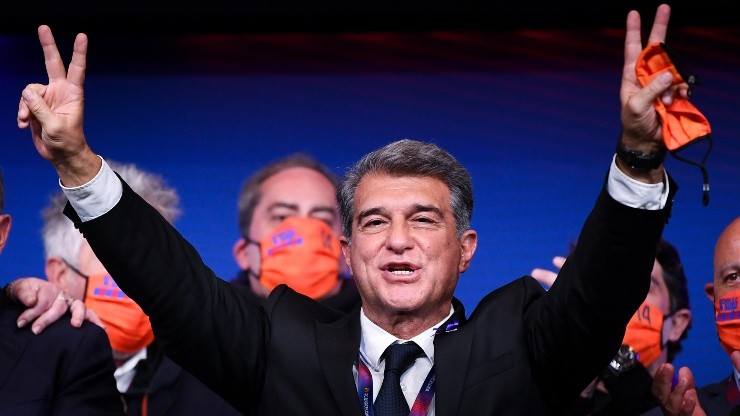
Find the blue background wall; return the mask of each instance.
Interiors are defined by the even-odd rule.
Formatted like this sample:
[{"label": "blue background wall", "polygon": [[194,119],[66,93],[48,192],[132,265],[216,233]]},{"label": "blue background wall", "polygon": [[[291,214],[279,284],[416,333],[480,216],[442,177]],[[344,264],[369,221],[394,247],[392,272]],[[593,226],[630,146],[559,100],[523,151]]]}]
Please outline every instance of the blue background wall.
[{"label": "blue background wall", "polygon": [[[166,36],[153,38],[104,36],[91,38],[86,103],[86,133],[93,149],[102,156],[159,173],[180,192],[184,214],[176,225],[218,275],[230,279],[238,270],[229,253],[239,233],[236,224],[236,197],[243,180],[264,163],[298,150],[310,153],[340,174],[361,155],[400,137],[433,141],[453,153],[473,174],[476,203],[472,226],[479,231],[480,244],[470,270],[463,275],[456,293],[470,311],[485,293],[538,267],[549,267],[552,256],[567,252],[600,189],[619,131],[618,89],[622,62],[622,29],[585,30],[518,30],[493,32],[360,33]],[[703,78],[693,100],[711,122],[716,145],[708,164],[712,189],[710,206],[702,207],[700,171],[669,158],[666,165],[681,187],[665,237],[679,247],[689,276],[694,325],[677,363],[691,366],[700,385],[720,378],[730,372],[729,360],[719,347],[712,319],[712,306],[703,295],[703,285],[712,279],[712,246],[723,227],[740,214],[739,136],[740,38],[737,28],[682,28],[671,33],[670,43],[685,55],[690,68]],[[9,242],[1,257],[0,284],[19,276],[44,276],[39,212],[57,186],[55,171],[36,154],[27,131],[18,131],[14,120],[20,91],[28,82],[46,82],[42,55],[34,36],[0,35],[0,162],[6,178],[7,211],[15,219]],[[58,40],[68,60],[72,37],[64,33]]]}]

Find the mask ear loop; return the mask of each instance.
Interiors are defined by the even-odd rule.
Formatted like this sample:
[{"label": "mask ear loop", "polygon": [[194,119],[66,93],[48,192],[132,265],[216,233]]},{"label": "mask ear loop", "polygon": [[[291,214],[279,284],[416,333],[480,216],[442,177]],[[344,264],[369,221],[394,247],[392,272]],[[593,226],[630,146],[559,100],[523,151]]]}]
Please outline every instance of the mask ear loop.
[{"label": "mask ear loop", "polygon": [[65,264],[68,267],[74,272],[84,279],[85,281],[85,286],[82,299],[80,299],[84,302],[85,301],[88,289],[89,281],[89,275],[87,275],[83,273],[69,262],[66,259],[62,258],[62,260]]},{"label": "mask ear loop", "polygon": [[[698,167],[701,172],[703,181],[702,204],[707,207],[709,200],[709,179],[708,172],[705,167],[707,159],[713,148],[713,141],[711,135],[707,135],[705,138],[693,141],[680,148],[670,152],[673,157],[682,162]],[[686,158],[684,158],[678,155],[679,151],[687,148],[694,144],[704,140],[708,141],[708,147],[700,162],[695,162]]]},{"label": "mask ear loop", "polygon": [[[711,134],[707,134],[706,136],[695,139],[676,149],[670,151],[671,155],[678,160],[688,164],[699,168],[701,172],[703,181],[702,196],[702,202],[703,206],[707,206],[709,202],[709,179],[708,172],[705,166],[707,159],[713,148],[713,142]],[[700,84],[699,76],[683,71],[685,67],[679,55],[670,47],[666,43],[661,43],[660,46],[667,55],[676,71],[688,85],[687,96],[691,97],[693,93],[693,87]],[[680,156],[678,154],[679,151],[687,148],[694,144],[705,140],[708,140],[708,147],[700,162],[696,162]]]},{"label": "mask ear loop", "polygon": [[668,339],[664,339],[664,335],[665,325],[666,320],[672,317],[674,313],[671,313],[667,315],[664,315],[662,320],[660,334],[660,344],[661,352],[667,348],[669,341],[666,340]]},{"label": "mask ear loop", "polygon": [[[260,259],[261,257],[261,243],[258,241],[254,240],[249,237],[245,235],[243,235],[244,240],[246,241],[247,245],[255,245],[260,251]],[[246,271],[247,275],[254,278],[258,281],[260,280],[261,270],[259,274],[255,273],[252,269],[250,264]],[[261,264],[260,263],[260,267],[261,269]]]}]

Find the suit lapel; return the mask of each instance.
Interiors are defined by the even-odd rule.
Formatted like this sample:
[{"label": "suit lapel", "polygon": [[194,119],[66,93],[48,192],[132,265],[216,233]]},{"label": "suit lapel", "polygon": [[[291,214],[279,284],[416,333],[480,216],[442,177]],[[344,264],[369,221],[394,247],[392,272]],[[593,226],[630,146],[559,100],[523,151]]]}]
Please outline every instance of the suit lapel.
[{"label": "suit lapel", "polygon": [[16,321],[18,314],[16,308],[12,304],[10,300],[6,298],[4,294],[0,294],[0,332],[2,332],[2,337],[0,337],[0,391],[2,389],[17,362],[25,350],[27,344],[32,336],[32,332],[26,328],[21,329],[17,328]]},{"label": "suit lapel", "polygon": [[317,347],[320,364],[323,370],[331,391],[342,414],[348,416],[358,416],[362,414],[352,370],[352,366],[358,355],[361,335],[359,309],[335,322],[329,323],[317,322],[316,327]]},{"label": "suit lapel", "polygon": [[[455,328],[447,332],[438,332],[434,341],[435,350],[434,354],[435,372],[436,376],[435,401],[436,414],[445,415],[454,415],[458,414],[473,338],[473,331],[465,329],[465,314],[463,306],[459,301],[453,298],[453,304],[455,308],[455,313],[445,324],[444,328]],[[455,322],[458,324],[449,325]]]}]

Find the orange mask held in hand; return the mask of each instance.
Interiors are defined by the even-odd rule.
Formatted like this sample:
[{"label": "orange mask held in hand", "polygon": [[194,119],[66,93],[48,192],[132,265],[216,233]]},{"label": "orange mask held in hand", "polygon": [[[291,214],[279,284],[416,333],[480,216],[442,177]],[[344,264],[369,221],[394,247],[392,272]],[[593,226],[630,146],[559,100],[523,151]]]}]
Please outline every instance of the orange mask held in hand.
[{"label": "orange mask held in hand", "polygon": [[134,353],[149,345],[154,339],[152,328],[148,317],[138,305],[121,290],[109,275],[100,273],[88,276],[84,304],[98,315],[106,327],[105,331],[108,336],[113,350],[126,353]]},{"label": "orange mask held in hand", "polygon": [[289,217],[260,241],[261,265],[259,280],[270,291],[280,284],[286,284],[294,290],[315,299],[321,298],[337,285],[341,248],[338,238],[326,223],[318,219],[305,217]]},{"label": "orange mask held in hand", "polygon": [[[704,181],[703,204],[707,206],[709,199],[708,174],[704,166],[712,147],[711,129],[707,118],[686,98],[676,96],[670,105],[666,106],[660,99],[655,100],[654,107],[661,117],[663,141],[670,152],[677,159],[700,168]],[[689,96],[694,85],[698,85],[698,77],[687,73],[677,66],[678,57],[666,44],[658,42],[653,42],[644,49],[636,63],[636,76],[642,86],[646,85],[662,72],[669,71],[673,76],[673,84],[678,85],[686,82],[689,86]],[[686,149],[689,145],[707,140],[708,147],[701,161],[695,162],[678,155],[679,151]]]},{"label": "orange mask held in hand", "polygon": [[739,305],[740,297],[740,291],[734,291],[720,298],[715,300],[715,321],[721,346],[730,355],[733,351],[740,350],[740,309]]},{"label": "orange mask held in hand", "polygon": [[648,302],[644,302],[639,308],[630,320],[627,326],[623,343],[633,348],[638,354],[638,359],[643,366],[647,367],[655,361],[660,356],[663,347],[662,336],[662,332],[664,316],[661,310]]}]

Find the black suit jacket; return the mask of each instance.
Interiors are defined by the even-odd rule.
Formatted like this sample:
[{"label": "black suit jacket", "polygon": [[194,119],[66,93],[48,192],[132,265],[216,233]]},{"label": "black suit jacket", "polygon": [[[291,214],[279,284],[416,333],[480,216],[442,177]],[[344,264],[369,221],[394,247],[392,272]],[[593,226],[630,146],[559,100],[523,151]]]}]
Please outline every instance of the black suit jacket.
[{"label": "black suit jacket", "polygon": [[123,394],[127,405],[127,416],[139,416],[143,415],[156,416],[200,416],[204,415],[221,416],[236,416],[241,414],[203,384],[164,355],[155,341],[147,349],[147,358],[137,363],[135,376],[127,391]]},{"label": "black suit jacket", "polygon": [[[355,309],[360,307],[361,300],[354,279],[346,276],[340,276],[341,282],[340,290],[335,294],[324,297],[316,300],[325,305],[346,313],[352,312]],[[255,294],[251,287],[250,276],[246,271],[240,271],[236,277],[230,281],[248,300],[254,304],[259,306],[264,304],[266,299]]]},{"label": "black suit jacket", "polygon": [[733,409],[727,399],[726,391],[728,387],[728,383],[734,383],[734,376],[732,373],[730,376],[718,382],[706,385],[698,389],[697,391],[700,404],[707,415],[708,416],[726,416],[730,415]]},{"label": "black suit jacket", "polygon": [[121,397],[117,390],[113,373],[115,369],[108,337],[101,328],[88,322],[83,323],[82,328],[74,328],[68,323],[69,316],[64,316],[37,335],[32,334],[29,326],[17,329],[16,320],[24,308],[9,299],[0,291],[0,415],[6,416],[63,415],[75,416],[124,415]]},{"label": "black suit jacket", "polygon": [[[250,305],[233,285],[218,278],[202,261],[193,247],[124,183],[123,197],[111,211],[93,220],[82,223],[68,204],[66,212],[81,230],[104,265],[122,289],[149,314],[157,339],[170,357],[246,414],[275,415],[362,415],[353,373],[360,342],[359,310],[345,316],[283,286],[276,287],[262,308]],[[525,415],[558,414],[573,403],[583,388],[608,364],[621,342],[627,321],[647,295],[657,245],[671,207],[653,212],[619,205],[603,189],[578,239],[578,245],[562,269],[556,282],[547,293],[532,277],[523,277],[487,295],[467,319],[462,305],[454,300],[458,330],[435,336],[436,415]]]}]

